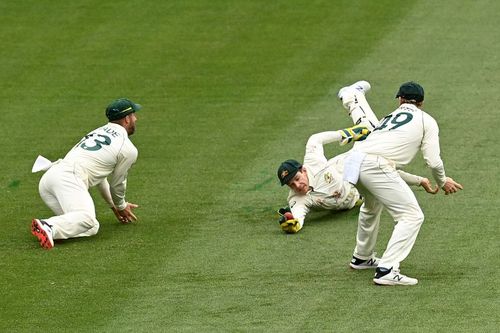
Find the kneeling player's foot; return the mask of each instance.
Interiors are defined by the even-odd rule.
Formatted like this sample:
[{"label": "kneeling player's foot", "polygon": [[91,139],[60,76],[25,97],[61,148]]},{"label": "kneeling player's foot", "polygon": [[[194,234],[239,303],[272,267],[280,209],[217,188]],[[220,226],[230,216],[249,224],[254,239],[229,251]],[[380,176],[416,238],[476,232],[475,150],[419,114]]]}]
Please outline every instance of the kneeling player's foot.
[{"label": "kneeling player's foot", "polygon": [[41,246],[46,249],[50,249],[54,247],[54,244],[51,225],[46,222],[42,220],[37,219],[33,219],[31,226],[31,231],[34,236],[38,239]]},{"label": "kneeling player's foot", "polygon": [[409,277],[400,273],[399,270],[389,269],[381,267],[377,268],[375,276],[373,280],[375,284],[380,285],[415,285],[419,282],[417,279]]},{"label": "kneeling player's foot", "polygon": [[372,257],[366,260],[360,259],[354,256],[353,256],[349,265],[352,268],[357,270],[370,269],[376,269],[381,258],[377,258],[373,255]]}]

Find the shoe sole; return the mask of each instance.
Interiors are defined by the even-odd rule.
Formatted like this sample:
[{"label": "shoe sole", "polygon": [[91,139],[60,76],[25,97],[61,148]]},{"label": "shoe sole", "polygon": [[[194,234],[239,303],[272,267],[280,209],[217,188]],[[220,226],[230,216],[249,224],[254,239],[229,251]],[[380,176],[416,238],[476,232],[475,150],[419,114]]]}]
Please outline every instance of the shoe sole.
[{"label": "shoe sole", "polygon": [[376,285],[387,286],[409,286],[418,284],[418,280],[416,283],[403,283],[387,280],[373,279],[373,281]]},{"label": "shoe sole", "polygon": [[350,87],[352,87],[359,91],[361,89],[364,95],[371,90],[371,84],[367,81],[361,80],[363,81],[358,81],[351,85]]},{"label": "shoe sole", "polygon": [[371,90],[371,84],[367,81],[359,81],[349,86],[342,87],[337,93],[337,97],[342,101],[341,97],[344,91],[351,89],[355,91],[355,94],[359,92],[360,92],[364,95]]},{"label": "shoe sole", "polygon": [[358,266],[350,264],[349,263],[350,268],[356,270],[374,269],[378,268],[376,267],[378,266]]},{"label": "shoe sole", "polygon": [[32,234],[38,239],[40,244],[42,248],[46,249],[50,249],[54,246],[46,232],[42,227],[39,221],[35,219],[32,220],[31,230]]}]

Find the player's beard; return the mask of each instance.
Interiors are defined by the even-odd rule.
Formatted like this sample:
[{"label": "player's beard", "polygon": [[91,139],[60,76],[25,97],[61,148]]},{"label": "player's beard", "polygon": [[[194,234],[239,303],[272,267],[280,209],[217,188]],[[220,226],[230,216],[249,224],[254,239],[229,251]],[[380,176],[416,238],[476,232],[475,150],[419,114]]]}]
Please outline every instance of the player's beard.
[{"label": "player's beard", "polygon": [[128,126],[127,131],[128,135],[130,136],[134,134],[135,133],[135,129],[136,129],[135,123],[132,123]]}]

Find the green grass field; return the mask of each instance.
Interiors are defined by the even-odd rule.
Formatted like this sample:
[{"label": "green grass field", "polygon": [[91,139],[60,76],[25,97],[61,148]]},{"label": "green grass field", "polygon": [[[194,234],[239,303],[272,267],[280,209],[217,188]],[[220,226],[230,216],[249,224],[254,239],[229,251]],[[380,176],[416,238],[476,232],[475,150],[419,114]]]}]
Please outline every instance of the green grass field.
[{"label": "green grass field", "polygon": [[[277,332],[498,332],[500,328],[499,258],[499,162],[496,130],[500,128],[499,112],[500,46],[497,18],[500,2],[489,0],[467,1],[324,1],[242,1],[202,0],[170,1],[25,0],[0,2],[0,124],[1,128],[0,219],[0,332]],[[418,80],[426,90],[425,110],[434,115],[440,125],[442,157],[448,174],[466,187],[457,196],[431,195],[415,190],[427,218],[412,252],[402,266],[402,272],[420,279],[416,287],[376,287],[371,283],[372,273],[351,271],[347,266],[355,243],[357,211],[313,214],[299,234],[286,236],[279,228],[275,211],[286,201],[286,190],[280,187],[274,172],[283,159],[302,159],[307,137],[316,132],[341,128],[351,124],[335,95],[340,87],[364,78],[372,83],[369,102],[380,117],[396,108],[394,97],[400,82]],[[30,174],[31,166],[38,153],[54,160],[63,156],[86,132],[105,123],[104,106],[117,97],[127,97],[143,105],[133,140],[139,150],[139,158],[129,175],[127,199],[142,206],[137,211],[140,223],[121,226],[97,194],[95,202],[101,229],[95,237],[58,242],[52,251],[43,251],[29,231],[31,219],[51,216],[38,194],[39,174]],[[394,224],[384,212],[377,252],[382,254]],[[431,177],[420,156],[406,170]],[[335,144],[326,150],[332,155],[344,151]]]}]

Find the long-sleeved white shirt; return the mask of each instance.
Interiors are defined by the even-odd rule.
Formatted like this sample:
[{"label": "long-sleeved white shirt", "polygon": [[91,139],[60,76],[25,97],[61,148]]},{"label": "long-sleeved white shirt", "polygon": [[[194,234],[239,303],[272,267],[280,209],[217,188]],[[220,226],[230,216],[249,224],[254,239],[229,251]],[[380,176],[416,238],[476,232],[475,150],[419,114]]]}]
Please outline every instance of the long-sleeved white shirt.
[{"label": "long-sleeved white shirt", "polygon": [[98,185],[105,189],[106,187],[106,182],[109,182],[109,188],[114,205],[120,210],[126,207],[125,195],[128,171],[137,159],[138,151],[128,137],[127,130],[120,125],[113,123],[109,123],[92,131],[79,141],[67,154],[64,158],[62,162],[74,164],[76,173],[87,185],[87,187],[92,187]]},{"label": "long-sleeved white shirt", "polygon": [[306,145],[306,150],[303,164],[307,171],[307,175],[309,180],[310,191],[304,195],[298,194],[290,190],[288,198],[288,203],[293,216],[303,225],[305,217],[311,208],[320,208],[334,210],[351,209],[359,198],[359,194],[356,188],[348,182],[343,180],[343,155],[337,156],[329,160],[325,157],[324,152],[323,145],[331,142],[340,141],[341,135],[336,131],[330,131],[315,134],[310,137]]}]

